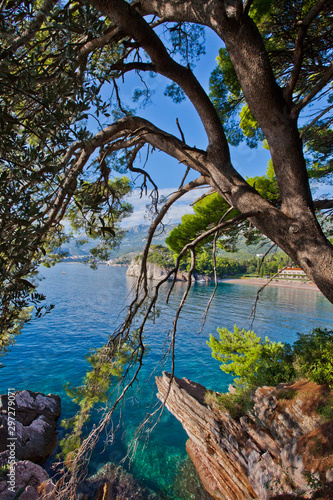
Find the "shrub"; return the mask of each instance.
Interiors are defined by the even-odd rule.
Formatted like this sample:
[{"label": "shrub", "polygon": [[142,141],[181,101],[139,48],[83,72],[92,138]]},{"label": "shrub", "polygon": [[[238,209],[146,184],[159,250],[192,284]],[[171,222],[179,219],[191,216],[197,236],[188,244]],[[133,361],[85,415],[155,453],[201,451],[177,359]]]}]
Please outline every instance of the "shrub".
[{"label": "shrub", "polygon": [[317,328],[307,334],[298,334],[298,340],[295,342],[293,347],[296,358],[296,365],[298,373],[318,384],[328,384],[333,385],[333,331],[325,328]]},{"label": "shrub", "polygon": [[[215,402],[223,409],[229,412],[232,418],[238,418],[246,413],[251,407],[251,391],[260,386],[268,385],[275,386],[282,382],[286,383],[301,377],[308,378],[318,384],[329,384],[332,390],[333,384],[333,330],[317,328],[306,334],[298,334],[298,339],[292,347],[288,344],[272,342],[266,337],[263,341],[252,331],[241,330],[235,326],[233,333],[225,328],[218,328],[219,340],[211,335],[208,344],[211,348],[213,357],[223,363],[219,366],[224,372],[232,374],[236,379],[236,393],[219,394],[215,395]],[[326,420],[333,420],[333,394],[318,404],[317,411]],[[292,399],[298,393],[293,389],[285,389],[278,392],[278,399]]]},{"label": "shrub", "polygon": [[252,331],[241,330],[235,326],[234,332],[230,332],[227,328],[218,329],[220,340],[216,339],[214,336],[210,335],[210,340],[206,343],[212,348],[212,356],[216,359],[223,362],[219,367],[225,372],[239,378],[235,380],[237,385],[252,387],[257,387],[261,385],[275,385],[281,382],[286,382],[292,380],[296,374],[292,364],[293,358],[293,354],[289,345],[270,341],[267,337],[263,340]]},{"label": "shrub", "polygon": [[163,267],[167,269],[172,269],[174,266],[174,257],[172,252],[168,248],[161,245],[151,245],[150,251],[148,255],[147,261],[155,264],[160,267]]},{"label": "shrub", "polygon": [[277,393],[277,399],[280,400],[290,400],[295,398],[297,394],[297,390],[287,388],[282,390]]},{"label": "shrub", "polygon": [[322,416],[325,421],[328,421],[333,419],[333,396],[330,396],[329,398],[325,400],[320,403],[319,404],[317,408],[317,412]]},{"label": "shrub", "polygon": [[231,393],[221,394],[217,395],[217,404],[221,409],[229,412],[232,418],[238,420],[241,416],[245,415],[248,411],[252,409],[254,404],[251,398],[251,394],[252,392],[251,388],[237,388],[235,393]]},{"label": "shrub", "polygon": [[289,382],[295,379],[296,373],[293,362],[294,360],[294,354],[290,345],[286,343],[286,344],[271,342],[266,338],[265,341],[261,341],[262,349],[255,375],[256,376],[255,381],[256,386],[261,386],[265,385],[274,386],[284,382]]}]

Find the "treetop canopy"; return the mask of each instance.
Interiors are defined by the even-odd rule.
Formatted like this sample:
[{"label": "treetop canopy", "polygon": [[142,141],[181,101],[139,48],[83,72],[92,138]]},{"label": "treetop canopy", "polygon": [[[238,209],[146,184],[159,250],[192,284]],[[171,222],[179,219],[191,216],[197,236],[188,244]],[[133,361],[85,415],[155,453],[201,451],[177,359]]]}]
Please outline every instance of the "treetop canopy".
[{"label": "treetop canopy", "polygon": [[[329,0],[266,1],[256,0],[208,2],[163,0],[127,2],[123,0],[41,1],[32,2],[13,0],[0,5],[1,48],[0,53],[0,124],[1,136],[0,153],[1,311],[2,331],[11,330],[20,317],[18,311],[29,305],[33,274],[46,255],[54,255],[66,237],[62,222],[70,218],[74,228],[102,239],[102,245],[94,254],[106,257],[121,235],[119,223],[132,209],[124,198],[137,180],[143,190],[150,190],[155,214],[154,231],[173,203],[187,192],[200,186],[207,186],[217,192],[225,204],[233,209],[225,222],[228,227],[242,219],[281,247],[308,275],[332,302],[333,249],[319,227],[315,208],[330,210],[333,205],[332,200],[313,200],[309,186],[309,178],[330,180],[332,169],[332,6]],[[178,102],[185,98],[191,102],[203,125],[209,144],[205,151],[187,143],[179,124],[179,138],[141,117],[134,105],[153,100],[149,77],[156,74],[166,77],[165,97]],[[161,204],[155,183],[146,167],[146,158],[156,148],[175,158],[183,169],[197,172],[197,179],[186,183],[186,174],[179,190]],[[231,164],[229,144],[238,145],[243,139],[251,148],[264,140],[271,153],[270,175],[248,183]],[[204,53],[204,31],[212,29],[222,40],[216,68],[211,76],[208,94],[195,76],[195,62]],[[143,85],[134,91],[133,109],[125,105],[123,80],[131,71],[140,76]],[[213,231],[217,217],[201,222]]]}]

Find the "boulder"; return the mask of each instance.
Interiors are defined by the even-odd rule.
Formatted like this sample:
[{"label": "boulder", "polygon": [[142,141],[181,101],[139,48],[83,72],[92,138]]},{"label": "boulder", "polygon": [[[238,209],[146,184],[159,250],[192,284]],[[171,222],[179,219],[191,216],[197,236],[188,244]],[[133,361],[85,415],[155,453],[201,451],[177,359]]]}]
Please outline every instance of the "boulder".
[{"label": "boulder", "polygon": [[28,460],[35,462],[42,463],[50,455],[54,448],[56,443],[56,431],[57,421],[61,412],[61,401],[59,395],[37,393],[26,390],[22,391],[16,391],[9,396],[5,395],[0,396],[0,453],[12,448],[12,452],[17,460]]},{"label": "boulder", "polygon": [[45,470],[40,466],[29,461],[18,461],[10,470],[9,476],[4,470],[0,475],[0,496],[1,500],[13,500],[18,498],[21,500],[36,500],[40,498],[42,493],[49,493],[48,498],[53,498],[52,493],[54,486]]}]

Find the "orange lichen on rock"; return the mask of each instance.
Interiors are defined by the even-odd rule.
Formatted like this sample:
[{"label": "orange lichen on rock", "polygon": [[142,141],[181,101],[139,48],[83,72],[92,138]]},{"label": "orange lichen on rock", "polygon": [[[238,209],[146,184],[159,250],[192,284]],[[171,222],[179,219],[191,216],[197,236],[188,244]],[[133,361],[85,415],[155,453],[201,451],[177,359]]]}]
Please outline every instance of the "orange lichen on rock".
[{"label": "orange lichen on rock", "polygon": [[202,386],[186,379],[174,378],[171,382],[170,375],[164,372],[162,377],[157,377],[158,395],[159,399],[164,402],[167,395],[166,406],[182,424],[190,439],[187,443],[187,450],[198,472],[204,486],[213,498],[227,500],[242,500],[256,498],[261,500],[302,498],[333,499],[330,483],[333,483],[333,420],[325,422],[317,410],[320,406],[330,401],[332,394],[327,386],[319,386],[310,381],[301,380],[293,384],[281,384],[276,387],[260,387],[253,393],[254,407],[238,420],[234,420],[228,412],[220,410],[214,403],[207,405],[205,398],[206,389]]}]

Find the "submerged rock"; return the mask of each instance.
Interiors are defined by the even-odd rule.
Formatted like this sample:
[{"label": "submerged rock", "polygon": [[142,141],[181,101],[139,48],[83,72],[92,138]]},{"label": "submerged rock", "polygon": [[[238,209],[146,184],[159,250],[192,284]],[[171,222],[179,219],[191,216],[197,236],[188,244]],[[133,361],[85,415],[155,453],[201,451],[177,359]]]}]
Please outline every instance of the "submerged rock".
[{"label": "submerged rock", "polygon": [[107,463],[93,476],[92,476],[80,484],[77,499],[80,500],[158,500],[158,497],[154,493],[147,489],[142,487],[132,474],[129,473],[122,467],[113,463]]},{"label": "submerged rock", "polygon": [[[310,497],[314,487],[324,486],[332,480],[333,462],[333,422],[324,422],[316,410],[317,406],[327,395],[327,387],[300,380],[295,384],[259,388],[254,394],[254,409],[238,420],[233,419],[228,412],[221,411],[215,404],[205,404],[206,388],[190,380],[174,378],[166,402],[166,407],[182,424],[189,437],[186,447],[205,488],[213,498],[223,500],[270,499],[279,494],[285,494],[284,498],[298,498],[290,495],[296,491]],[[158,397],[161,401],[165,400],[170,384],[170,375],[164,372],[162,377],[157,377]]]},{"label": "submerged rock", "polygon": [[172,485],[172,489],[177,499],[182,500],[213,500],[213,498],[204,488],[200,479],[197,471],[192,461],[188,455],[179,469]]},{"label": "submerged rock", "polygon": [[42,463],[50,455],[56,444],[56,431],[57,421],[61,412],[61,401],[59,396],[51,394],[47,395],[26,390],[22,391],[17,391],[9,395],[0,395],[0,453],[6,451],[11,444],[16,460],[28,460],[35,462]]}]

